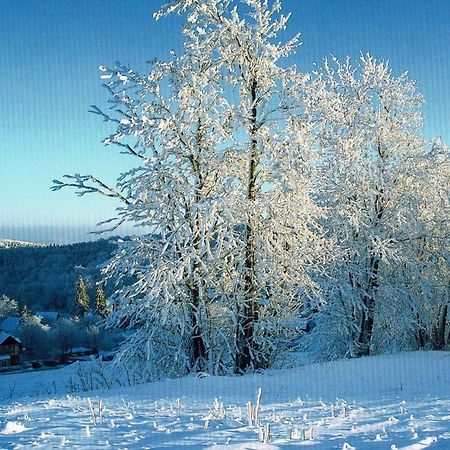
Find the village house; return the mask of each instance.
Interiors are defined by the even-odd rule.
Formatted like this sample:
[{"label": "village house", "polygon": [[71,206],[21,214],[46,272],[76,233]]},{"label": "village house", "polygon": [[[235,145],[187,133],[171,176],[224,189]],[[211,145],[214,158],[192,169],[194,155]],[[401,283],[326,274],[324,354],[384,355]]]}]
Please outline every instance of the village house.
[{"label": "village house", "polygon": [[48,325],[50,326],[55,322],[61,319],[62,318],[59,312],[51,311],[37,311],[34,315],[41,318],[41,323],[44,325]]},{"label": "village house", "polygon": [[20,357],[23,347],[19,340],[12,336],[8,334],[4,333],[0,333],[0,368],[18,365],[20,362]]}]

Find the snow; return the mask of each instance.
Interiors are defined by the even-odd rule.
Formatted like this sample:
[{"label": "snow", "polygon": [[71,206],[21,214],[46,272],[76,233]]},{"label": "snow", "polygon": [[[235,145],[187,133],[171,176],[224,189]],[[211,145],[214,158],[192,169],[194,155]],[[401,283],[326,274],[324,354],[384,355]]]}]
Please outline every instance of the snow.
[{"label": "snow", "polygon": [[[78,373],[94,373],[95,363],[77,363],[62,369],[0,375],[0,449],[51,448],[65,446],[69,448],[175,449],[185,447],[196,449],[204,448],[225,449],[279,449],[313,447],[317,449],[396,449],[450,448],[450,352],[414,352],[308,365],[290,369],[274,370],[238,377],[193,376],[136,386],[126,386],[87,392],[72,392]],[[255,406],[257,391],[261,386],[262,394],[258,425],[250,427],[248,415],[249,401]],[[269,442],[263,445],[263,429],[271,429]]]},{"label": "snow", "polygon": [[21,423],[15,422],[11,422],[7,421],[6,424],[0,433],[0,434],[5,435],[9,435],[14,434],[21,433],[29,429],[26,427]]}]

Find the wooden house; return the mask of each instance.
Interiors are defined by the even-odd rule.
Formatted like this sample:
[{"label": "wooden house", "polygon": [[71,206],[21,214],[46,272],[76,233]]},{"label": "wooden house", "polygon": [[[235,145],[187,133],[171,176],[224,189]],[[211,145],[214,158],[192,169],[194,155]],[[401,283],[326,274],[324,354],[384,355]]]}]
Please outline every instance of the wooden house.
[{"label": "wooden house", "polygon": [[59,312],[51,311],[37,311],[34,315],[41,318],[41,322],[42,324],[51,326],[53,323],[61,319],[62,318]]},{"label": "wooden house", "polygon": [[23,347],[20,341],[16,338],[8,334],[4,333],[0,333],[0,367],[7,367],[17,365],[20,363],[20,358]]}]

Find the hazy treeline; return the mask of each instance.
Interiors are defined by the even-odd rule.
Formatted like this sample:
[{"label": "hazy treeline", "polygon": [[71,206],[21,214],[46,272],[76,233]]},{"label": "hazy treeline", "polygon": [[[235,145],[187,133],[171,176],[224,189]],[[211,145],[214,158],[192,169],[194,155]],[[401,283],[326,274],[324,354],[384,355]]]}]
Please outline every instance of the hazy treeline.
[{"label": "hazy treeline", "polygon": [[116,246],[113,239],[109,240],[102,239],[94,242],[86,242],[67,245],[55,245],[39,247],[21,247],[0,249],[0,293],[8,296],[17,300],[21,310],[25,305],[33,311],[44,310],[56,310],[62,312],[70,312],[74,302],[77,280],[80,275],[86,280],[88,291],[92,299],[95,295],[95,284],[101,277],[99,266],[109,259]]}]

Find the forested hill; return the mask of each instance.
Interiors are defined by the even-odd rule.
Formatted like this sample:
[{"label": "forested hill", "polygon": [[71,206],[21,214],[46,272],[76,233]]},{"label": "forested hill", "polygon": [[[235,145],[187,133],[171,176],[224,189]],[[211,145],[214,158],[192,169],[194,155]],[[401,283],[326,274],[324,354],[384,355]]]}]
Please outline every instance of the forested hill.
[{"label": "forested hill", "polygon": [[41,247],[44,245],[30,242],[22,241],[7,239],[0,239],[0,249],[4,249],[22,247]]},{"label": "forested hill", "polygon": [[90,294],[94,297],[95,287],[95,282],[100,279],[99,265],[108,260],[116,246],[113,239],[103,239],[92,242],[86,242],[68,245],[52,245],[48,246],[32,245],[20,245],[16,240],[14,245],[1,245],[12,241],[0,240],[0,295],[4,294],[17,300],[21,308],[25,305],[34,311],[39,310],[56,310],[62,312],[71,310],[75,294],[76,280],[80,275],[85,278]]}]

